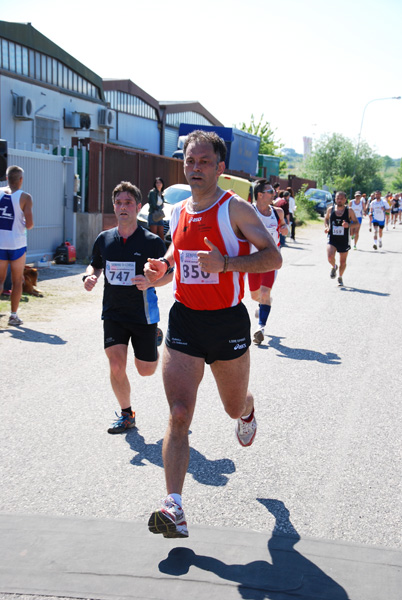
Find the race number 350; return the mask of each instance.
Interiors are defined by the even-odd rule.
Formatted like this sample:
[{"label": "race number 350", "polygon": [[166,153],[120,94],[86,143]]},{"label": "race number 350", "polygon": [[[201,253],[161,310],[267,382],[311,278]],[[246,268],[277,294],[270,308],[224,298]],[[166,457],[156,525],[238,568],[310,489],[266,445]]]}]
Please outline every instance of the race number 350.
[{"label": "race number 350", "polygon": [[219,273],[210,273],[202,271],[198,263],[197,251],[190,251],[180,250],[180,282],[186,284],[215,284],[219,283]]}]

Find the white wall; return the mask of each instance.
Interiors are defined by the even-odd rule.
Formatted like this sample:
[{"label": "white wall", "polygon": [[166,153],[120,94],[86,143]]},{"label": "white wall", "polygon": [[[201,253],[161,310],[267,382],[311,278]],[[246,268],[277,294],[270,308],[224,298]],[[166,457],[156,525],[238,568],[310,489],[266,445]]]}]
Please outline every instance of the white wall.
[{"label": "white wall", "polygon": [[[77,136],[81,138],[92,137],[101,141],[107,141],[106,130],[98,127],[98,113],[101,108],[106,108],[103,104],[75,97],[38,85],[7,76],[1,74],[0,79],[0,137],[7,140],[11,147],[31,150],[34,139],[34,120],[25,121],[14,119],[13,114],[13,93],[19,96],[25,96],[31,99],[33,104],[32,116],[36,114],[41,117],[58,120],[60,124],[60,134],[59,145],[71,147],[71,138]],[[90,114],[91,120],[91,130],[81,129],[77,131],[72,129],[65,129],[63,119],[64,109]]]}]

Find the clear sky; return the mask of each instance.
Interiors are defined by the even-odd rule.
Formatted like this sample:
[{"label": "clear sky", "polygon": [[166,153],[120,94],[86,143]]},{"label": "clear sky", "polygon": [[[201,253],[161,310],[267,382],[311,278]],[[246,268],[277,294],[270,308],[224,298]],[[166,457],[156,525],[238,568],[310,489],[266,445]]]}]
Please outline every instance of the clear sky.
[{"label": "clear sky", "polygon": [[[0,0],[0,20],[30,23],[38,30],[103,78],[119,78],[130,79],[158,100],[197,100],[227,127],[249,121],[252,113],[258,119],[263,114],[285,146],[302,152],[304,134],[317,139],[321,134],[338,132],[357,141],[365,105],[371,100],[402,95],[402,0],[206,0],[194,2],[190,0],[69,0],[65,2],[50,0]],[[396,158],[402,157],[402,100],[385,100],[371,103],[365,113],[362,136],[378,153]]]}]

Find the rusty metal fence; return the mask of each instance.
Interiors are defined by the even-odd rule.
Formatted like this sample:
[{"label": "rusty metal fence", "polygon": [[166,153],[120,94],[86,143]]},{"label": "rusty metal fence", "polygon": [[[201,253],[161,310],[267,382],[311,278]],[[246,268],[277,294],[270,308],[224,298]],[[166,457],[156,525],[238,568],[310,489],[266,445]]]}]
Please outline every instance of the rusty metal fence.
[{"label": "rusty metal fence", "polygon": [[89,155],[88,212],[101,212],[103,216],[103,225],[105,229],[116,225],[113,211],[112,198],[112,192],[115,186],[121,181],[130,181],[140,189],[143,197],[143,203],[147,202],[148,193],[152,187],[156,176],[162,177],[165,183],[165,187],[178,183],[186,183],[183,171],[183,162],[179,160],[134,150],[129,148],[91,141]]}]

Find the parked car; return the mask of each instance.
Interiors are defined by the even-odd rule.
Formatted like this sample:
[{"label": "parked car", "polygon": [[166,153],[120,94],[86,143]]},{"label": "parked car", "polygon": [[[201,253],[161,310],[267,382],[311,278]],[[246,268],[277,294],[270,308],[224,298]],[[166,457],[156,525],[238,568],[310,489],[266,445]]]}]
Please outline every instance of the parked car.
[{"label": "parked car", "polygon": [[[185,184],[175,184],[170,186],[164,190],[164,195],[165,203],[163,208],[165,215],[163,221],[165,241],[168,245],[171,243],[170,226],[170,219],[173,208],[175,204],[191,196],[191,189],[189,185]],[[141,209],[138,215],[137,219],[141,226],[148,230],[148,214],[149,206],[147,202]]]},{"label": "parked car", "polygon": [[321,216],[325,216],[327,209],[333,202],[332,194],[330,192],[323,190],[314,188],[310,188],[305,192],[305,196],[312,202],[315,204],[315,209]]}]

